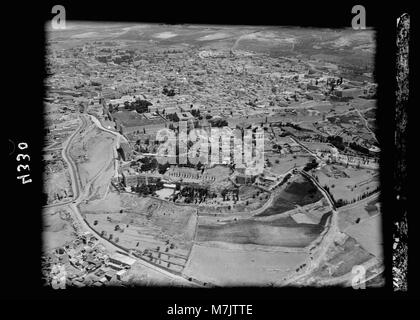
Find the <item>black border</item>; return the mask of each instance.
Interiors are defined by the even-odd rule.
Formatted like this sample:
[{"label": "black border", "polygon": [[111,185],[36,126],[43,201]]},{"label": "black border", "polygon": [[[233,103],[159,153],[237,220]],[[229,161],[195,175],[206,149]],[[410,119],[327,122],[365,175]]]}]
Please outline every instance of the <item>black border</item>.
[{"label": "black border", "polygon": [[[16,151],[9,156],[6,170],[8,177],[4,202],[9,204],[3,211],[3,229],[8,233],[3,235],[7,243],[0,252],[3,278],[2,282],[3,296],[11,298],[104,298],[160,300],[164,305],[187,300],[202,303],[216,300],[221,303],[235,299],[238,303],[255,302],[262,303],[277,299],[340,298],[390,298],[411,297],[412,293],[393,293],[392,288],[391,267],[392,225],[395,207],[392,172],[395,163],[393,139],[395,94],[395,51],[396,19],[401,14],[412,10],[399,4],[370,4],[363,1],[353,3],[331,2],[308,2],[238,3],[232,4],[209,2],[202,4],[195,2],[189,4],[177,2],[165,3],[123,2],[82,2],[78,3],[62,1],[24,4],[16,3],[15,8],[6,10],[11,14],[5,26],[6,39],[3,50],[6,54],[3,63],[10,67],[6,75],[6,88],[4,92],[6,115],[2,118],[7,125],[8,138],[16,143],[23,141],[28,142],[29,148],[32,183],[22,186],[16,178]],[[332,288],[283,288],[279,289],[243,288],[209,289],[150,288],[120,289],[115,288],[95,289],[70,289],[59,291],[42,287],[40,264],[42,240],[40,236],[41,224],[41,149],[43,141],[43,122],[42,113],[45,43],[44,24],[52,18],[51,8],[56,4],[65,5],[67,20],[144,22],[173,24],[184,23],[253,25],[280,25],[335,28],[350,27],[352,5],[361,4],[365,6],[367,15],[367,26],[377,30],[376,80],[379,85],[378,107],[379,137],[381,150],[381,176],[384,230],[386,275],[387,285],[381,289],[360,290]],[[410,275],[410,288],[415,288],[415,278]],[[410,50],[410,71],[413,63],[412,44]],[[415,219],[409,216],[410,230]],[[415,271],[415,267],[410,259],[409,268]],[[413,43],[416,34],[414,30],[410,38]]]}]

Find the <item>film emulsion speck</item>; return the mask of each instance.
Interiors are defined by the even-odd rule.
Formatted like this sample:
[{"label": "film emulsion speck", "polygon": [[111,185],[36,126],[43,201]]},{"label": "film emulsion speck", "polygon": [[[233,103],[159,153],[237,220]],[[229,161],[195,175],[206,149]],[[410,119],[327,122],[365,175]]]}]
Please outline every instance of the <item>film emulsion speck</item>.
[{"label": "film emulsion speck", "polygon": [[375,30],[365,26],[360,9],[357,21],[341,29],[283,27],[279,26],[122,23],[114,22],[66,21],[66,13],[46,25],[46,94],[44,99],[45,141],[43,152],[44,175],[43,242],[43,274],[46,286],[57,288],[101,286],[123,286],[223,287],[228,286],[282,287],[340,286],[358,289],[385,286],[379,176],[379,145],[376,130],[377,84],[373,75],[376,49]]}]

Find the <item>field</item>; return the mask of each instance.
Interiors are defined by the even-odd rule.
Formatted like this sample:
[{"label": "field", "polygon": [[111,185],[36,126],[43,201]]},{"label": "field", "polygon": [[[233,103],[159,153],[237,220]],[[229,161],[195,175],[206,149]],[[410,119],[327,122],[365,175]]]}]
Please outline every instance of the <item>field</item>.
[{"label": "field", "polygon": [[363,221],[358,224],[354,224],[350,226],[344,230],[345,233],[352,237],[360,243],[365,250],[377,257],[383,257],[383,252],[382,229],[382,218],[380,214],[378,214]]},{"label": "field", "polygon": [[355,224],[357,220],[360,222],[380,213],[379,203],[376,195],[364,200],[357,203],[353,204],[340,208],[339,207],[338,224],[339,228],[343,231],[351,225]]},{"label": "field", "polygon": [[255,285],[260,286],[275,285],[281,283],[284,277],[292,273],[300,266],[306,262],[307,254],[302,252],[278,252],[255,250],[251,248],[248,250],[239,250],[212,246],[194,245],[190,256],[190,260],[183,273],[187,276],[217,285],[232,286],[238,286]]},{"label": "field", "polygon": [[[88,127],[87,132],[82,135],[84,136],[77,136],[70,150],[70,155],[75,161],[79,172],[81,184],[82,186],[86,186],[88,182],[97,177],[104,170],[106,171],[106,175],[101,176],[101,181],[97,181],[95,186],[93,188],[101,187],[105,184],[107,187],[107,183],[112,176],[113,168],[114,150],[112,146],[115,142],[114,136],[98,129],[91,129],[94,127]],[[104,192],[102,188],[101,192],[102,196]]]},{"label": "field", "polygon": [[270,171],[276,174],[284,174],[288,171],[294,168],[294,166],[300,167],[305,165],[312,157],[306,152],[302,152],[291,154],[280,155],[279,153],[269,153],[267,152],[264,156],[265,159],[268,159],[271,164],[269,168]]},{"label": "field", "polygon": [[331,150],[331,147],[333,147],[331,144],[319,142],[303,142],[302,144],[312,151],[314,152],[318,150],[321,151]]},{"label": "field", "polygon": [[326,119],[332,123],[341,125],[346,124],[352,124],[352,122],[356,122],[360,124],[362,120],[361,119],[358,114],[354,111],[355,112],[351,112],[344,114],[331,116]]},{"label": "field", "polygon": [[125,111],[119,111],[114,113],[113,116],[115,118],[122,122],[125,127],[136,127],[144,125],[150,125],[154,123],[158,124],[162,127],[164,120],[160,118],[154,121],[148,120],[141,115],[135,111],[129,111],[123,110]]},{"label": "field", "polygon": [[240,220],[236,222],[232,222],[221,225],[199,225],[197,236],[197,241],[218,241],[242,244],[252,244],[270,246],[299,247],[305,247],[311,243],[323,230],[322,226],[310,224],[297,224],[293,220],[285,222],[282,220],[266,222],[264,221]]},{"label": "field", "polygon": [[277,214],[285,212],[298,207],[313,203],[321,199],[322,195],[316,187],[310,181],[303,177],[300,176],[292,181],[287,182],[285,186],[275,197],[273,205],[261,213],[256,216],[268,216]]},{"label": "field", "polygon": [[334,281],[334,278],[338,279],[342,277],[342,283],[348,282],[350,275],[350,280],[353,266],[357,265],[361,265],[374,258],[373,255],[366,251],[363,247],[359,245],[355,239],[344,234],[340,234],[336,239],[333,246],[328,249],[326,257],[327,260],[322,261],[317,268],[314,269],[310,274],[299,280],[299,284],[308,285],[322,285]]},{"label": "field", "polygon": [[319,182],[322,186],[327,185],[331,194],[337,202],[340,199],[349,201],[356,199],[364,193],[372,191],[379,186],[379,174],[377,171],[369,169],[359,169],[350,167],[346,168],[345,166],[333,164],[335,165],[326,165],[320,170],[316,170],[315,173],[319,180]]},{"label": "field", "polygon": [[113,192],[109,192],[103,199],[98,199],[92,200],[87,203],[80,203],[80,210],[82,211],[99,213],[99,212],[104,214],[108,213],[119,212],[123,207],[121,201],[121,196],[117,193]]},{"label": "field", "polygon": [[244,201],[257,198],[257,197],[262,196],[265,198],[268,194],[269,193],[265,192],[258,188],[257,187],[244,185],[239,187],[239,199]]},{"label": "field", "polygon": [[[366,261],[370,259],[372,256],[357,244],[357,243],[353,238],[349,237],[345,242],[344,245],[339,247],[340,252],[332,257],[328,262],[335,270],[332,270],[331,276],[335,277],[337,276],[341,276],[351,271],[353,266],[361,264]],[[322,271],[326,271],[328,268],[324,266]]]},{"label": "field", "polygon": [[108,208],[98,200],[95,204],[89,204],[83,207],[83,213],[90,225],[100,234],[117,244],[127,249],[136,249],[142,251],[146,250],[166,252],[170,254],[186,257],[191,246],[196,224],[196,217],[194,209],[186,207],[181,207],[162,201],[155,199],[138,197],[137,195],[123,194],[119,196],[113,193],[109,193],[105,199],[105,204],[113,200],[116,202],[113,207]]},{"label": "field", "polygon": [[61,197],[66,198],[71,197],[72,195],[71,181],[67,170],[63,170],[51,174],[47,176],[45,174],[44,179],[45,179],[44,184],[45,188],[44,191],[48,196],[47,203],[53,203],[56,195],[60,195]]},{"label": "field", "polygon": [[185,286],[185,283],[174,279],[160,272],[154,270],[150,268],[146,268],[137,262],[133,264],[131,268],[128,271],[126,275],[126,280],[128,285],[139,286],[173,286]]},{"label": "field", "polygon": [[377,103],[376,100],[372,99],[368,100],[369,99],[366,99],[357,98],[350,101],[349,100],[349,105],[363,112],[363,111],[368,109],[375,108]]},{"label": "field", "polygon": [[52,208],[47,209],[42,212],[43,219],[43,247],[44,251],[48,251],[53,249],[64,245],[68,242],[74,240],[75,236],[75,231],[72,225],[72,220],[69,213],[65,210],[63,210]]}]

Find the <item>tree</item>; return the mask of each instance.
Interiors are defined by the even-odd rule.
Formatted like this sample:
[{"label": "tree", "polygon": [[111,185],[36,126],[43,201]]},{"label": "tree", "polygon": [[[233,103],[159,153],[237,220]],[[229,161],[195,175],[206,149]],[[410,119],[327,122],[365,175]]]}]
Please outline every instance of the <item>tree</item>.
[{"label": "tree", "polygon": [[164,174],[170,166],[170,164],[169,163],[161,164],[159,162],[158,167],[158,171],[160,174]]}]

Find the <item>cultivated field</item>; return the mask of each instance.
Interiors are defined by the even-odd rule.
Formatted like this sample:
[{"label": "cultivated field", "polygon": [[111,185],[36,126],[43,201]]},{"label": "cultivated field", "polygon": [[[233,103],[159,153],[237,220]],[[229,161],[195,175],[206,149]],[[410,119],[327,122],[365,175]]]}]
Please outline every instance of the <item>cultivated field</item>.
[{"label": "cultivated field", "polygon": [[261,213],[256,216],[268,216],[277,214],[288,211],[292,209],[312,203],[316,202],[322,198],[322,195],[316,187],[308,180],[302,176],[298,176],[298,177],[292,180],[287,182],[284,187],[282,187],[280,192],[277,193],[273,202],[273,205]]},{"label": "cultivated field", "polygon": [[98,201],[94,204],[90,204],[84,207],[83,213],[90,225],[102,236],[127,249],[134,249],[142,251],[147,249],[169,253],[186,257],[191,246],[196,224],[196,216],[194,208],[176,206],[170,203],[150,198],[137,197],[137,195],[125,194],[117,195],[111,192],[105,199],[105,204],[113,201],[118,202],[106,210],[106,205]]},{"label": "cultivated field", "polygon": [[220,224],[200,224],[197,233],[197,241],[218,241],[242,244],[252,244],[270,246],[299,247],[305,247],[311,243],[323,230],[323,226],[312,224],[298,224],[292,219],[288,217],[269,221],[242,220]]},{"label": "cultivated field", "polygon": [[266,286],[279,284],[288,275],[293,272],[307,260],[307,254],[302,252],[275,252],[255,250],[251,247],[248,251],[245,247],[241,250],[225,248],[214,246],[194,245],[191,253],[190,260],[183,273],[189,277],[218,285],[229,286],[242,286],[249,285]]}]

